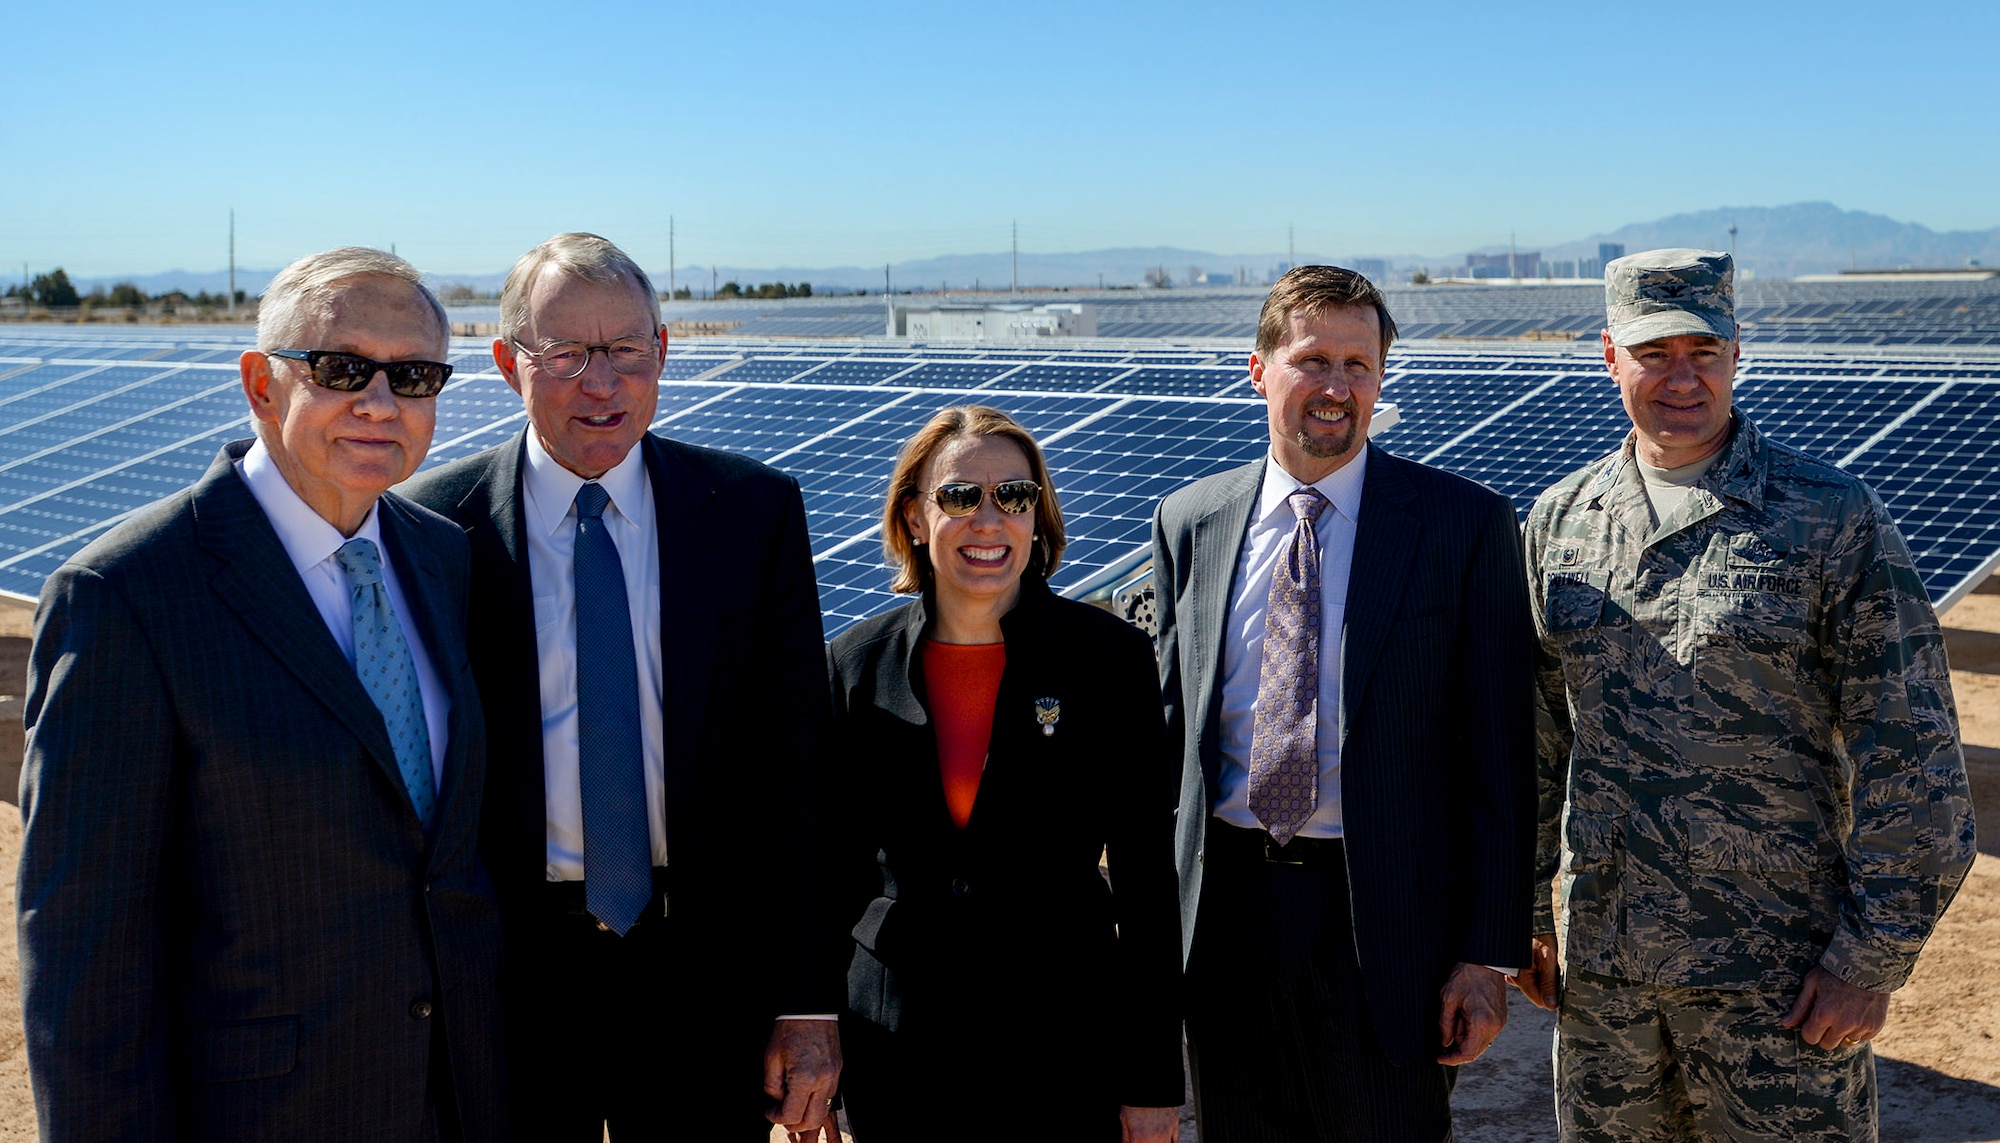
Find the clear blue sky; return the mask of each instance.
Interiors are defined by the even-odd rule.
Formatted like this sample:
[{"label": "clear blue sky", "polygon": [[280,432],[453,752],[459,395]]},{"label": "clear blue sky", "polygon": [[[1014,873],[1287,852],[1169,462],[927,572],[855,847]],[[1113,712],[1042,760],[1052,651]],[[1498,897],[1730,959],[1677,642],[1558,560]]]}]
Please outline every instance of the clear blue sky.
[{"label": "clear blue sky", "polygon": [[1822,199],[1943,230],[2000,226],[2000,4],[1648,4],[1012,3],[518,3],[168,4],[7,2],[0,125],[0,280],[61,264],[81,277],[223,267],[228,210],[236,209],[239,266],[269,268],[337,243],[387,245],[438,274],[494,272],[551,232],[588,228],[610,236],[651,266],[666,262],[668,215],[674,215],[680,264],[819,267],[1003,250],[1014,218],[1027,252],[1170,244],[1226,254],[1281,251],[1291,223],[1301,250],[1348,254],[1444,253],[1518,237],[1530,249],[1681,211]]}]

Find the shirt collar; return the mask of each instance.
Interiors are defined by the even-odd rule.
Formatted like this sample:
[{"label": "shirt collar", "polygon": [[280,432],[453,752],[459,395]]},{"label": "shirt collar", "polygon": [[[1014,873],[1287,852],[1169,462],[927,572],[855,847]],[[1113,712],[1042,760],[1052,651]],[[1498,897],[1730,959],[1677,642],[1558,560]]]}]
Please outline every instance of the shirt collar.
[{"label": "shirt collar", "polygon": [[[289,484],[260,437],[238,463],[238,471],[274,529],[291,562],[301,574],[332,557],[348,539],[306,503]],[[382,545],[378,508],[373,504],[353,538],[366,538],[375,544],[385,560],[388,556]]]},{"label": "shirt collar", "polygon": [[[1312,485],[1349,521],[1358,523],[1369,448],[1364,446],[1354,459]],[[1261,488],[1257,522],[1268,524],[1275,519],[1288,529],[1294,519],[1287,499],[1303,485],[1281,467],[1274,456],[1268,456]]]},{"label": "shirt collar", "polygon": [[[523,478],[531,521],[544,535],[553,535],[568,517],[578,489],[587,481],[564,467],[549,453],[532,429],[527,433],[526,450],[527,465]],[[637,521],[646,478],[642,448],[635,445],[619,463],[596,480],[605,491],[613,508],[628,521]]]}]

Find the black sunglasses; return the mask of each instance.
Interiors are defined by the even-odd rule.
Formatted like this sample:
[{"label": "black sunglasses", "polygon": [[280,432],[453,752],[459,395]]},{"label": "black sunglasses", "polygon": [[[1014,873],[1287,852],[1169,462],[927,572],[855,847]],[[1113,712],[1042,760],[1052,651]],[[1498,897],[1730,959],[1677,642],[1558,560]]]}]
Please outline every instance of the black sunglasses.
[{"label": "black sunglasses", "polygon": [[[969,482],[952,482],[941,485],[929,493],[941,511],[949,517],[957,518],[972,514],[980,507],[985,491],[981,485]],[[1009,480],[992,485],[995,504],[1003,513],[1018,514],[1032,511],[1037,506],[1041,489],[1033,480]]]},{"label": "black sunglasses", "polygon": [[367,388],[378,370],[386,374],[391,392],[399,397],[420,399],[436,397],[453,371],[452,365],[430,361],[407,361],[379,362],[360,355],[338,351],[294,350],[267,350],[268,355],[308,363],[313,382],[321,387],[340,392],[355,392]]}]

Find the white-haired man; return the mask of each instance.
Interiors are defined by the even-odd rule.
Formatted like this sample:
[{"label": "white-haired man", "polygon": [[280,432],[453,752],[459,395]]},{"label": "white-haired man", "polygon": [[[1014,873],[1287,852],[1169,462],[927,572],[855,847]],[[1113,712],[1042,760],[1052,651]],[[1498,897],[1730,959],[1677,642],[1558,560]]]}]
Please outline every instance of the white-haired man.
[{"label": "white-haired man", "polygon": [[346,247],[297,261],[275,278],[261,303],[258,344],[239,364],[257,438],[227,445],[196,485],[143,510],[70,559],[44,586],[29,669],[19,904],[27,1043],[42,1139],[487,1140],[502,1136],[497,1018],[498,906],[475,850],[483,784],[483,722],[464,648],[467,546],[458,528],[384,491],[417,468],[430,443],[449,336],[443,310],[406,261],[377,251]]},{"label": "white-haired man", "polygon": [[507,999],[519,1116],[536,1139],[598,1143],[608,1123],[615,1138],[763,1139],[771,1119],[810,1134],[822,1124],[840,1069],[835,1023],[845,988],[813,884],[813,815],[826,691],[821,623],[801,495],[796,481],[755,461],[650,434],[667,343],[651,281],[629,257],[601,236],[558,234],[519,259],[505,282],[494,361],[526,405],[528,425],[514,440],[424,475],[410,495],[461,523],[473,546],[472,652],[494,745],[485,851],[500,891],[513,968]]}]

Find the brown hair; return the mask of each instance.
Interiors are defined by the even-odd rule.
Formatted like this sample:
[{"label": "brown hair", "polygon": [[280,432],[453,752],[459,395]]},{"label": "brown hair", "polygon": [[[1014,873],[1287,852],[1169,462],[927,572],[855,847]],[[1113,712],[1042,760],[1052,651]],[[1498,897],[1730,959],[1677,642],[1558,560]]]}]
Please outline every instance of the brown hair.
[{"label": "brown hair", "polygon": [[882,522],[884,555],[894,571],[890,589],[898,593],[915,593],[930,587],[934,573],[928,557],[913,540],[903,512],[910,503],[926,493],[920,486],[929,464],[951,440],[963,437],[1001,437],[1017,444],[1028,461],[1030,476],[1042,489],[1035,512],[1034,537],[1026,574],[1045,578],[1055,571],[1067,542],[1055,489],[1040,447],[1028,430],[1006,413],[983,404],[943,408],[903,445],[890,478]]},{"label": "brown hair", "polygon": [[1305,264],[1291,269],[1273,286],[1260,312],[1255,348],[1259,355],[1269,355],[1290,336],[1292,316],[1314,317],[1328,310],[1347,307],[1372,308],[1378,316],[1383,359],[1399,332],[1380,290],[1362,274],[1341,267]]}]

